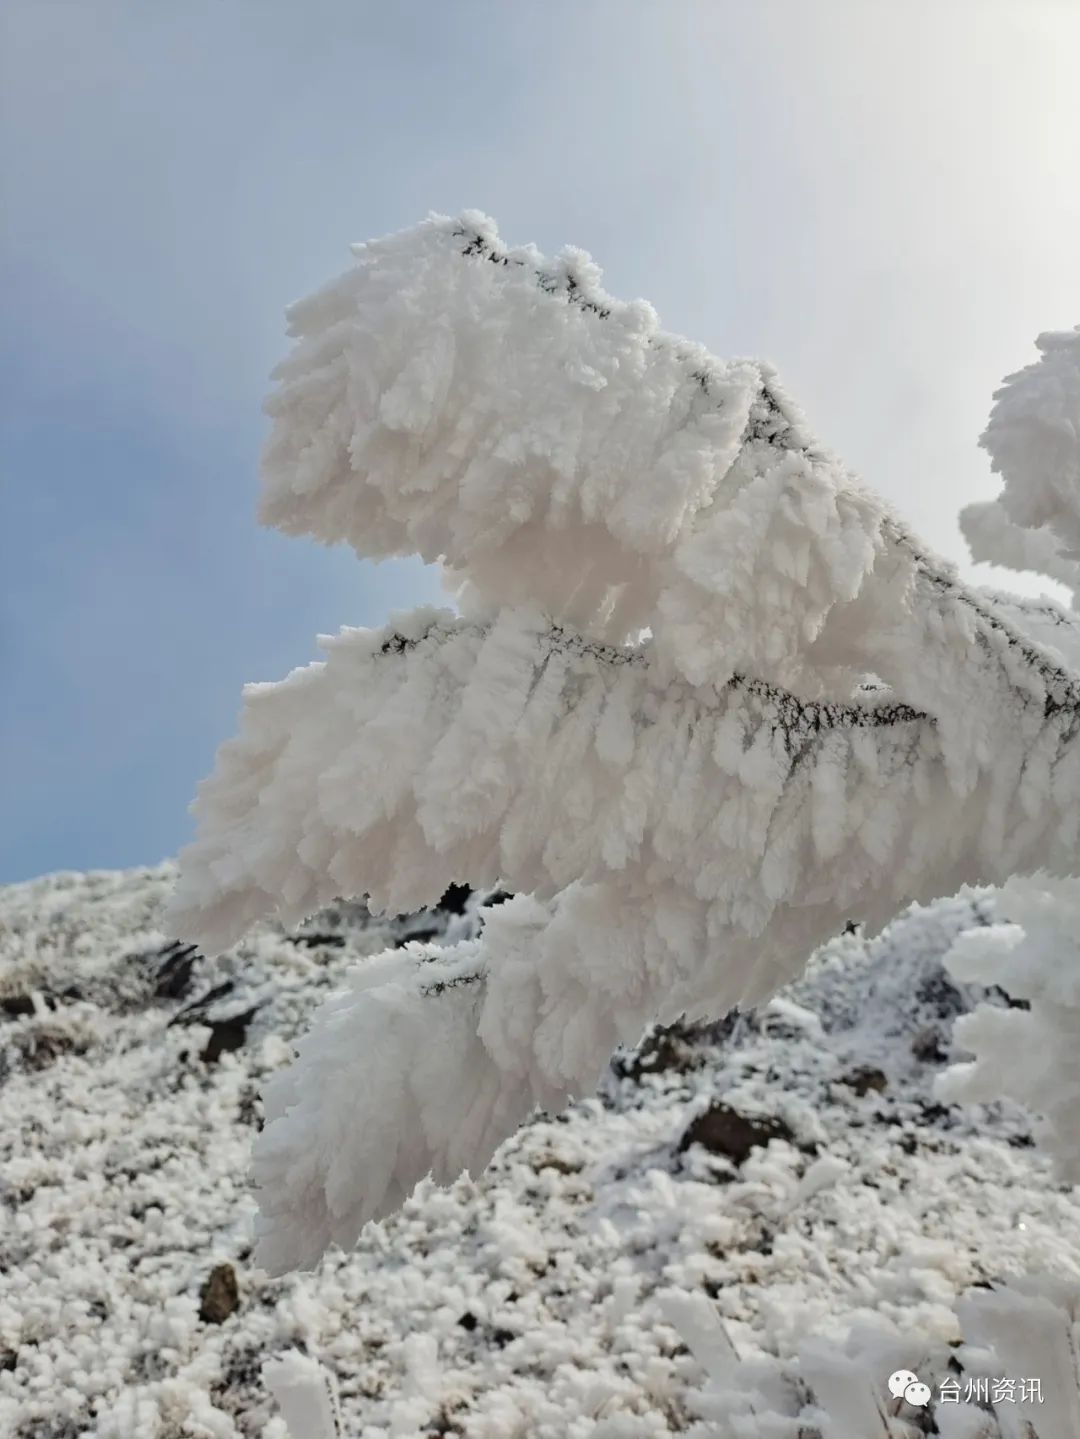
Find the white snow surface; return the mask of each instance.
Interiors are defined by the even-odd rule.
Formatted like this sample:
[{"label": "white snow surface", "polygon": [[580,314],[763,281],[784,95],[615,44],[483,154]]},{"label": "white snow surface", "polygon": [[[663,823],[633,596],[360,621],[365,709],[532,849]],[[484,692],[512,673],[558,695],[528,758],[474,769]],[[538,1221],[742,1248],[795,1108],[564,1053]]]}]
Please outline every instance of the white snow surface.
[{"label": "white snow surface", "polygon": [[[177,875],[171,864],[129,873],[64,874],[0,890],[0,1429],[6,1439],[179,1439],[183,1436],[319,1439],[451,1435],[491,1439],[631,1439],[685,1432],[697,1439],[916,1439],[915,1412],[887,1396],[888,1374],[908,1367],[927,1380],[999,1371],[986,1356],[1022,1308],[1039,1343],[1008,1362],[1058,1385],[1033,1418],[1038,1439],[1070,1439],[1069,1345],[1080,1341],[1080,1191],[1059,1180],[1031,1141],[1031,1117],[1010,1101],[957,1108],[934,1099],[954,1019],[982,1002],[1010,1015],[1003,995],[948,978],[942,960],[959,935],[1008,921],[993,893],[975,892],[907,913],[875,940],[845,934],[816,954],[804,978],[753,1017],[647,1035],[637,1053],[620,1052],[594,1097],[528,1120],[481,1175],[438,1188],[426,1180],[384,1224],[365,1229],[352,1253],[332,1247],[315,1273],[272,1278],[252,1263],[254,1208],[246,1180],[261,1088],[284,1070],[317,1005],[356,984],[349,971],[397,963],[379,954],[397,943],[401,961],[415,964],[431,939],[466,954],[507,903],[453,917],[372,918],[361,904],[335,903],[297,931],[266,920],[214,963],[170,945],[161,906]],[[699,1144],[680,1147],[689,1125],[717,1101],[785,1127],[738,1164]],[[953,1439],[1019,1434],[968,1404],[938,1407],[941,1432]],[[237,1306],[218,1321],[199,1317],[205,1283],[217,1265],[234,1266]],[[1016,1295],[1029,1275],[1051,1272],[1059,1303]],[[841,1426],[848,1411],[884,1415],[866,1435]]]}]

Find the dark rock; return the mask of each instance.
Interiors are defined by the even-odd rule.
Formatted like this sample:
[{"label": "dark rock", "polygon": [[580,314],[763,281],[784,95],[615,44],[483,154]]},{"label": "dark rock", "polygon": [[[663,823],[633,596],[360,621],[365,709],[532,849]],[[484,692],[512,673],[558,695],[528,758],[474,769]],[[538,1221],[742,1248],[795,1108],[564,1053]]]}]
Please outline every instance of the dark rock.
[{"label": "dark rock", "polygon": [[244,1086],[239,1096],[237,1114],[239,1120],[243,1123],[253,1125],[260,1131],[263,1127],[263,1119],[261,1101],[255,1086],[249,1084]]},{"label": "dark rock", "polygon": [[470,1311],[466,1311],[457,1321],[460,1327],[471,1333],[476,1329],[479,1322],[475,1314]]},{"label": "dark rock", "polygon": [[911,1051],[915,1058],[925,1063],[937,1063],[944,1062],[948,1056],[945,1039],[938,1027],[931,1025],[919,1030],[911,1040]]},{"label": "dark rock", "polygon": [[563,1175],[579,1173],[582,1167],[580,1163],[549,1153],[543,1153],[531,1158],[531,1166],[535,1173],[539,1173],[544,1169],[549,1168]]},{"label": "dark rock", "polygon": [[164,957],[158,971],[155,983],[155,997],[165,999],[177,999],[183,996],[189,988],[192,980],[195,960],[199,957],[197,948],[194,944],[184,947],[174,945],[161,952]]},{"label": "dark rock", "polygon": [[423,926],[402,934],[396,940],[395,947],[399,948],[410,942],[425,943],[437,937],[441,931],[438,926]]},{"label": "dark rock", "polygon": [[966,1011],[968,1005],[960,991],[951,983],[943,970],[937,970],[925,978],[916,990],[916,998],[940,1019],[952,1019]]},{"label": "dark rock", "polygon": [[882,1093],[888,1088],[888,1078],[881,1069],[871,1066],[862,1066],[852,1071],[842,1078],[841,1082],[853,1090],[855,1094],[861,1097],[870,1092]]},{"label": "dark rock", "polygon": [[435,907],[439,911],[451,915],[464,915],[467,902],[472,892],[471,887],[466,884],[452,883],[446,890]]},{"label": "dark rock", "polygon": [[16,1350],[7,1346],[2,1346],[0,1349],[0,1371],[11,1371],[16,1367],[18,1356]]},{"label": "dark rock", "polygon": [[989,986],[987,993],[996,998],[1002,1003],[1009,1008],[1024,1010],[1030,1010],[1031,1005],[1029,1000],[1011,996],[999,986]]},{"label": "dark rock", "polygon": [[205,1011],[213,1003],[231,993],[235,986],[233,980],[226,980],[212,989],[172,1017],[168,1027],[176,1025],[205,1023]]},{"label": "dark rock", "polygon": [[250,1009],[239,1014],[222,1019],[205,1021],[211,1029],[211,1036],[200,1057],[204,1063],[215,1063],[222,1053],[238,1050],[243,1046],[246,1038],[247,1028],[260,1006],[256,1005]]},{"label": "dark rock", "polygon": [[44,1024],[23,1034],[17,1047],[25,1067],[31,1070],[43,1070],[64,1054],[84,1054],[88,1046],[86,1039],[77,1040],[63,1030]]},{"label": "dark rock", "polygon": [[612,1069],[620,1077],[639,1081],[644,1075],[673,1071],[681,1072],[692,1068],[696,1058],[687,1038],[688,1030],[677,1022],[670,1026],[657,1026],[649,1031],[635,1050],[627,1054],[616,1054],[612,1061]]},{"label": "dark rock", "polygon": [[310,948],[325,947],[334,947],[339,948],[344,947],[346,940],[344,935],[337,933],[311,933],[291,937],[291,942],[298,946],[305,946]]},{"label": "dark rock", "polygon": [[712,1153],[722,1155],[738,1165],[746,1159],[754,1147],[765,1147],[773,1138],[795,1143],[794,1133],[784,1121],[775,1117],[765,1116],[752,1118],[742,1115],[725,1103],[717,1101],[692,1121],[683,1135],[678,1147],[680,1154],[696,1142]]},{"label": "dark rock", "polygon": [[920,1101],[920,1108],[923,1121],[928,1124],[941,1124],[945,1129],[952,1126],[954,1115],[954,1107],[941,1105],[934,1102]]},{"label": "dark rock", "polygon": [[0,997],[0,1009],[8,1018],[16,1018],[31,1015],[35,1012],[33,997],[29,995],[17,994]]},{"label": "dark rock", "polygon": [[239,1306],[238,1284],[234,1268],[227,1262],[213,1268],[201,1291],[199,1317],[205,1323],[222,1324]]}]

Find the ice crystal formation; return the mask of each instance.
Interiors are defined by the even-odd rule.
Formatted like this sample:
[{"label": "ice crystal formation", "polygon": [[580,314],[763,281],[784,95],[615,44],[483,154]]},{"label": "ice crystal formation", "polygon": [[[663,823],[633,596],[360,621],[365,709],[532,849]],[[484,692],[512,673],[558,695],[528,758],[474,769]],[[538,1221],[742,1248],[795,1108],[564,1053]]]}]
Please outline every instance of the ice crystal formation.
[{"label": "ice crystal formation", "polygon": [[[1049,599],[1034,603],[971,588],[815,438],[767,364],[718,360],[697,344],[663,332],[650,305],[611,298],[587,254],[507,248],[488,219],[469,212],[355,248],[355,265],[289,313],[293,350],[276,371],[260,518],[288,533],[348,544],[364,559],[415,554],[440,565],[457,609],[423,609],[319,640],[326,657],[276,683],[247,686],[239,736],[224,745],[195,802],[200,834],[184,854],[169,919],[177,935],[216,955],[268,915],[292,924],[341,895],[363,895],[375,914],[417,911],[458,881],[513,891],[474,937],[448,948],[421,943],[358,966],[319,1010],[294,1064],[270,1081],[253,1170],[261,1208],[258,1259],[274,1272],[313,1265],[331,1242],[350,1248],[366,1222],[390,1214],[428,1172],[441,1184],[481,1167],[537,1104],[551,1113],[594,1088],[618,1043],[633,1044],[649,1021],[714,1016],[767,1001],[853,914],[873,933],[908,903],[1037,872],[1066,877],[1080,869],[1080,617]],[[976,556],[1042,570],[1074,586],[1080,573],[1080,330],[1040,337],[1041,360],[1004,383],[983,441],[1004,481],[1001,501],[966,512]]]}]

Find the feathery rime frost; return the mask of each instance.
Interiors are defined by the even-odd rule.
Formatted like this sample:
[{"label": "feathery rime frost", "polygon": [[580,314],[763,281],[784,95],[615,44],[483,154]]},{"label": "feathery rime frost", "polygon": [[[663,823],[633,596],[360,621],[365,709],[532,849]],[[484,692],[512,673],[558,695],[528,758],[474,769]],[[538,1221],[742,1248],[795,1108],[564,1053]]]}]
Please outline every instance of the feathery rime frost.
[{"label": "feathery rime frost", "polygon": [[940,1078],[939,1091],[945,1101],[982,1101],[1008,1095],[1039,1115],[1042,1145],[1054,1157],[1065,1182],[1080,1183],[1080,1132],[1075,1121],[1080,1098],[1080,880],[1056,880],[1043,876],[1036,880],[1011,880],[1002,890],[1001,907],[1012,922],[963,933],[946,958],[946,966],[956,979],[997,987],[1022,1004],[1003,1010],[984,1004],[956,1022],[956,1044],[976,1055],[973,1062],[956,1065]]},{"label": "feathery rime frost", "polygon": [[1057,541],[1068,559],[1080,560],[1080,325],[1069,331],[1043,333],[1035,339],[1041,359],[1010,376],[996,393],[989,424],[980,442],[990,455],[993,469],[1002,475],[1004,483],[999,502],[1004,516],[1015,525],[1030,528],[1045,527]]},{"label": "feathery rime frost", "polygon": [[[793,1360],[782,1362],[772,1356],[741,1360],[715,1307],[703,1295],[672,1291],[657,1296],[661,1308],[707,1375],[707,1383],[690,1403],[702,1420],[686,1429],[689,1439],[871,1439],[912,1439],[928,1431],[952,1439],[1068,1439],[1080,1430],[1080,1287],[1074,1281],[1043,1273],[970,1293],[956,1307],[965,1343],[961,1351],[985,1385],[987,1399],[968,1403],[956,1382],[956,1347],[924,1334],[905,1333],[884,1321],[854,1326],[839,1347],[808,1337]],[[933,1396],[924,1410],[882,1393],[880,1376],[915,1366]],[[1025,1394],[1024,1377],[1036,1373],[1048,1376],[1038,1398]]]},{"label": "feathery rime frost", "polygon": [[[441,562],[463,613],[426,610],[320,641],[328,657],[274,685],[247,686],[240,736],[225,745],[197,800],[201,835],[185,853],[171,920],[177,932],[217,953],[270,912],[295,921],[341,893],[366,893],[375,909],[406,912],[434,902],[452,880],[521,891],[489,916],[482,936],[449,950],[417,948],[365,969],[319,1015],[294,1067],[272,1084],[254,1166],[263,1209],[260,1258],[272,1268],[314,1263],[329,1241],[350,1245],[366,1220],[391,1212],[429,1170],[441,1181],[482,1165],[536,1103],[552,1110],[593,1087],[614,1045],[633,1041],[651,1018],[720,1013],[769,998],[851,912],[877,928],[904,904],[1018,872],[1075,870],[1080,822],[1080,695],[1070,614],[971,591],[811,436],[766,365],[719,362],[690,342],[662,334],[649,306],[608,297],[588,256],[569,250],[551,264],[532,249],[507,250],[484,218],[467,214],[358,248],[354,269],[289,314],[296,347],[277,373],[261,516],[288,532],[348,542],[363,556],[415,553]],[[991,426],[1002,468],[1026,422],[1006,390]],[[1061,498],[1064,447],[1044,443],[1039,483]],[[1029,516],[1066,534],[1045,498]],[[1047,351],[1067,378],[1067,346]]]}]

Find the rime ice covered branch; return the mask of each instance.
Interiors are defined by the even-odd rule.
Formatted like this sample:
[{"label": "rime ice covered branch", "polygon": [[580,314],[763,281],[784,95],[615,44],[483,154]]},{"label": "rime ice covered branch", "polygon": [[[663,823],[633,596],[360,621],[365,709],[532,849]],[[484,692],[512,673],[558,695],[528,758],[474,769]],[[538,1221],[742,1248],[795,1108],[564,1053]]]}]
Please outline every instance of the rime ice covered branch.
[{"label": "rime ice covered branch", "polygon": [[752,360],[719,361],[698,344],[662,332],[650,305],[620,302],[601,289],[598,269],[582,251],[569,250],[550,262],[530,247],[507,249],[485,216],[435,217],[415,229],[357,248],[357,263],[338,280],[289,312],[294,349],[275,373],[279,384],[267,407],[274,423],[265,457],[262,519],[288,532],[348,543],[366,558],[411,553],[443,563],[447,581],[467,613],[526,603],[592,636],[622,645],[648,625],[664,660],[692,682],[714,682],[738,670],[812,697],[837,698],[871,670],[919,708],[939,704],[942,691],[965,716],[998,678],[957,658],[991,656],[1007,637],[1009,682],[1056,688],[1060,681],[1001,616],[913,537],[898,518],[815,439],[770,366]]},{"label": "rime ice covered branch", "polygon": [[[766,364],[718,361],[694,343],[663,333],[650,306],[609,297],[586,255],[506,248],[487,219],[470,213],[359,247],[352,270],[289,313],[294,349],[276,372],[261,518],[371,557],[416,553],[440,564],[461,611],[414,611],[380,631],[347,630],[322,642],[327,660],[246,691],[241,728],[198,793],[199,837],[185,853],[171,917],[176,932],[217,952],[268,911],[293,922],[340,894],[367,894],[373,907],[406,912],[433,902],[453,880],[521,891],[489,918],[481,938],[447,951],[413,950],[359,970],[349,991],[324,1005],[295,1065],[272,1083],[254,1168],[262,1206],[261,1259],[273,1267],[315,1262],[328,1242],[352,1243],[364,1221],[391,1211],[428,1171],[443,1180],[482,1164],[536,1103],[553,1109],[594,1086],[614,1044],[633,1041],[649,1019],[715,1013],[768,998],[851,912],[876,927],[906,902],[1036,869],[1075,871],[1080,827],[1080,688],[1072,616],[969,589],[813,436]],[[1060,416],[1071,401],[1072,351],[1056,337],[1047,350],[1058,409],[1039,433],[1038,498],[1009,513],[1053,530],[1053,555],[1070,562],[1070,459]],[[1025,421],[1015,395],[1048,392],[1025,379],[995,412],[995,462],[1014,486]]]},{"label": "rime ice covered branch", "polygon": [[186,853],[173,916],[188,935],[216,953],[270,910],[294,922],[340,893],[366,892],[375,908],[404,913],[435,902],[448,884],[461,877],[551,897],[571,883],[617,875],[647,891],[670,881],[709,905],[711,930],[762,936],[779,908],[808,909],[812,896],[828,891],[837,920],[853,906],[881,922],[907,899],[952,892],[960,883],[998,880],[1026,866],[1066,867],[1074,858],[1080,789],[1080,705],[1018,702],[980,730],[983,752],[948,754],[936,720],[880,691],[841,703],[803,700],[764,681],[734,676],[712,687],[671,680],[655,661],[652,645],[622,650],[555,627],[540,612],[506,608],[489,627],[439,611],[419,611],[383,631],[352,630],[322,641],[329,657],[275,685],[248,686],[241,736],[222,748],[217,773],[202,785],[196,807],[205,834]]},{"label": "rime ice covered branch", "polygon": [[1080,787],[1076,710],[1004,715],[987,765],[950,772],[935,721],[881,692],[843,705],[800,700],[764,682],[734,677],[714,688],[660,680],[648,649],[626,652],[570,633],[528,612],[506,609],[490,628],[432,611],[381,632],[352,631],[326,642],[329,658],[280,684],[249,689],[243,735],[226,747],[198,802],[206,835],[187,855],[174,910],[177,926],[214,951],[272,908],[295,920],[338,894],[366,890],[374,905],[397,913],[430,904],[458,877],[530,891],[490,913],[481,939],[442,953],[421,951],[357,970],[354,990],[320,1012],[295,1065],[266,1094],[268,1129],[255,1146],[255,1176],[262,1204],[260,1262],[275,1270],[314,1262],[330,1241],[351,1246],[364,1223],[392,1211],[427,1172],[446,1183],[465,1167],[476,1173],[536,1104],[552,1112],[595,1086],[614,1046],[633,1043],[650,1019],[713,1015],[767,999],[852,912],[880,924],[907,900],[951,893],[965,881],[1000,879],[1018,868],[1072,863]]}]

